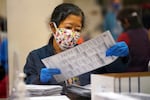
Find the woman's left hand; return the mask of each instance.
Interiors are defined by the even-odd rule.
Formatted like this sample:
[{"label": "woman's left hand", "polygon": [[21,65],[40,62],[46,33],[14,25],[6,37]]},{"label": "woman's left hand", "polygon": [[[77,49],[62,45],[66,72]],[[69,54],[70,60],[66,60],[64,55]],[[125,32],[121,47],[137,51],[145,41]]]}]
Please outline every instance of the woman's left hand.
[{"label": "woman's left hand", "polygon": [[117,56],[124,57],[128,55],[129,54],[129,50],[127,44],[124,42],[117,42],[117,43],[108,49],[107,48],[106,55],[107,56]]}]

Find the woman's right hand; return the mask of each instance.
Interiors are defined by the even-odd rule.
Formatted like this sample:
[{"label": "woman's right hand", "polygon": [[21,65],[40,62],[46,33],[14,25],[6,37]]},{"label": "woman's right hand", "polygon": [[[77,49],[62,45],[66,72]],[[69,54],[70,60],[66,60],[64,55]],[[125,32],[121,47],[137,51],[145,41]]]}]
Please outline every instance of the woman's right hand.
[{"label": "woman's right hand", "polygon": [[61,74],[61,73],[60,69],[56,68],[42,68],[40,74],[40,80],[42,83],[46,83],[52,79],[53,77],[53,75],[57,74]]}]

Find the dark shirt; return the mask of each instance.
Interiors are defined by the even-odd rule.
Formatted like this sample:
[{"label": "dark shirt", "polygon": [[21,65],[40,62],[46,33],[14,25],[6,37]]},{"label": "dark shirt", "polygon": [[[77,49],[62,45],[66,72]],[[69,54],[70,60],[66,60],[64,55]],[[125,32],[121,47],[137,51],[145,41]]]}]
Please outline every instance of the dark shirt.
[{"label": "dark shirt", "polygon": [[127,44],[129,48],[131,60],[130,61],[129,66],[127,70],[129,72],[139,72],[148,71],[148,63],[150,59],[150,42],[148,37],[148,33],[146,29],[142,28],[131,28],[133,29],[128,29],[127,31],[122,33],[119,37],[118,39],[119,43],[121,41],[125,41]]},{"label": "dark shirt", "polygon": [[[26,63],[24,67],[24,73],[27,75],[25,81],[28,84],[58,84],[54,78],[48,82],[46,83],[41,83],[40,80],[39,75],[40,77],[40,70],[43,68],[45,68],[45,66],[42,62],[41,59],[51,56],[55,54],[54,52],[54,48],[52,44],[49,44],[43,47],[33,51],[28,54],[30,55],[28,55]],[[79,76],[80,85],[86,85],[90,83],[90,74],[94,73],[97,74],[110,73],[125,72],[126,70],[126,69],[128,62],[128,57],[122,57],[124,58],[119,58],[114,62],[106,66],[90,72],[83,74]]]}]

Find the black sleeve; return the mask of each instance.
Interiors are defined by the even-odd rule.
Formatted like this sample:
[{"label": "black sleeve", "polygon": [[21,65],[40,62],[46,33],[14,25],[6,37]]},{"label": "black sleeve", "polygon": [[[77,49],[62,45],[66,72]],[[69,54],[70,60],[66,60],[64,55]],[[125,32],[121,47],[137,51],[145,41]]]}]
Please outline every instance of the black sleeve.
[{"label": "black sleeve", "polygon": [[130,56],[125,56],[127,57],[119,57],[113,62],[105,66],[99,68],[91,72],[94,74],[98,74],[113,73],[120,73],[128,71],[127,70],[128,65],[130,61]]},{"label": "black sleeve", "polygon": [[41,67],[40,66],[36,66],[35,62],[36,63],[37,62],[38,63],[36,59],[38,58],[34,59],[34,56],[32,52],[30,53],[28,54],[30,55],[28,55],[26,63],[24,67],[24,72],[26,75],[26,76],[25,80],[26,84],[40,84],[40,78],[39,80],[40,72]]},{"label": "black sleeve", "polygon": [[26,75],[26,76],[25,80],[26,84],[40,84],[44,85],[53,84],[58,84],[54,78],[54,77],[46,83],[44,83],[40,82],[40,72],[42,68],[45,68],[45,66],[42,62],[42,61],[40,60],[44,58],[40,56],[44,56],[45,58],[45,54],[43,52],[37,51],[31,51],[33,52],[29,53],[29,55],[28,55],[26,63],[24,67],[24,72]]},{"label": "black sleeve", "polygon": [[128,71],[127,70],[128,65],[130,61],[130,56],[125,56],[127,57],[119,57],[117,60],[110,64],[104,67],[106,72],[104,73],[120,73]]}]

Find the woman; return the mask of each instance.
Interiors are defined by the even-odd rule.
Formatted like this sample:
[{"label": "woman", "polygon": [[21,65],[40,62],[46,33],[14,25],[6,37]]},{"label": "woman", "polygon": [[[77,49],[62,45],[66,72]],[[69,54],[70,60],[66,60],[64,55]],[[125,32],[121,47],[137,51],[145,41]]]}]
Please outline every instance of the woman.
[{"label": "woman", "polygon": [[[25,80],[27,84],[58,84],[54,78],[53,79],[53,75],[61,73],[59,69],[56,69],[46,68],[42,62],[41,59],[54,55],[61,52],[65,50],[73,47],[77,45],[76,43],[80,37],[80,33],[84,26],[84,22],[85,18],[84,14],[80,8],[73,4],[65,3],[58,5],[54,10],[51,17],[50,22],[50,26],[53,33],[51,39],[50,37],[49,42],[47,45],[40,48],[31,52],[30,53],[27,58],[27,61],[24,67],[24,71],[27,76]],[[118,56],[123,56],[116,61],[106,68],[105,67],[101,69],[101,68],[91,72],[83,74],[84,75],[79,76],[80,85],[85,85],[90,83],[90,74],[93,73],[97,73],[116,72],[124,72],[128,61],[129,60],[125,58],[128,54],[128,48],[126,44],[122,42],[120,42],[115,45],[107,51],[107,56],[117,55]],[[71,37],[66,37],[70,39],[67,40],[59,37],[61,33],[63,38],[67,36],[63,33],[66,32],[68,32],[68,34],[75,34],[75,35]],[[55,29],[54,26],[58,28],[58,30]],[[119,53],[118,50],[121,50]]]},{"label": "woman", "polygon": [[148,31],[143,27],[141,19],[138,11],[134,8],[125,8],[121,10],[118,15],[118,19],[119,19],[124,29],[124,32],[119,36],[118,41],[125,41],[127,44],[129,48],[131,59],[129,66],[127,70],[129,72],[139,72],[148,71],[148,63],[150,60],[150,42],[148,36]]}]

